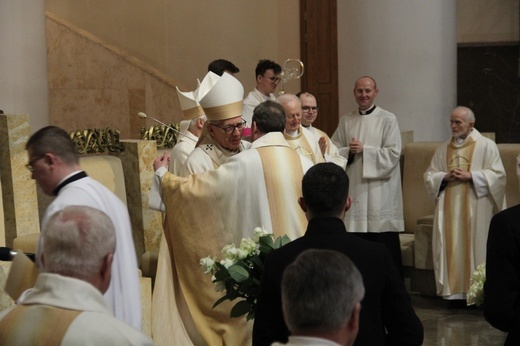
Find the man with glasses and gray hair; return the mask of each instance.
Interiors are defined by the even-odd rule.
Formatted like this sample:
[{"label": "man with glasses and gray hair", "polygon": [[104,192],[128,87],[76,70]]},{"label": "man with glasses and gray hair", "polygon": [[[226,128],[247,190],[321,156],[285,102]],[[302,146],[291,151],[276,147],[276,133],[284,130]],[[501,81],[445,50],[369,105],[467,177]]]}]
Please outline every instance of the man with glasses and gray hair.
[{"label": "man with glasses and gray hair", "polygon": [[242,140],[242,134],[248,123],[242,117],[242,100],[244,91],[241,83],[228,73],[224,73],[221,77],[209,71],[198,88],[196,96],[207,118],[206,123],[196,147],[186,160],[180,175],[185,176],[195,173],[200,173],[217,168],[234,155],[250,147],[250,143]]},{"label": "man with glasses and gray hair", "polygon": [[[295,346],[300,345],[327,345],[331,342],[339,345],[352,346],[358,334],[361,303],[365,291],[361,274],[351,260],[340,252],[329,250],[310,249],[303,252],[284,271],[282,282],[282,303],[284,316],[291,334],[287,345]],[[274,342],[274,346],[283,345]]]},{"label": "man with glasses and gray hair", "polygon": [[332,162],[345,169],[347,164],[347,159],[339,155],[336,147],[336,152],[332,155],[327,154],[325,139],[321,139],[302,126],[302,105],[300,100],[296,95],[287,93],[277,97],[277,102],[283,106],[286,114],[286,125],[284,133],[284,137],[293,149],[306,156],[314,163],[327,162]]}]

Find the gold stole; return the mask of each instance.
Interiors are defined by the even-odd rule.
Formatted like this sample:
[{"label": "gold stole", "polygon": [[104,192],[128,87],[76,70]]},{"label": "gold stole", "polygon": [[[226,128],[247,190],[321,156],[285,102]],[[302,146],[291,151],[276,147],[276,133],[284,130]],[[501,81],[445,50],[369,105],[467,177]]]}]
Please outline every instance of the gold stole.
[{"label": "gold stole", "polygon": [[307,157],[315,164],[317,163],[314,153],[311,147],[306,138],[303,134],[303,132],[300,128],[298,136],[292,137],[284,133],[284,137],[292,148],[301,154]]},{"label": "gold stole", "polygon": [[[448,183],[445,190],[444,205],[444,241],[446,245],[446,256],[448,276],[448,282],[451,294],[464,293],[468,291],[469,287],[471,272],[471,237],[470,202],[470,182],[453,181]],[[470,171],[472,157],[475,146],[475,141],[471,137],[461,146],[457,147],[451,142],[447,148],[447,158],[448,172],[456,168],[460,168],[467,172]]]},{"label": "gold stole", "polygon": [[46,305],[18,305],[0,321],[0,345],[34,345],[38,344],[43,345],[60,345],[70,325],[73,321],[82,311],[64,309]]},{"label": "gold stole", "polygon": [[[291,222],[295,222],[297,220],[289,220],[280,213],[286,208],[287,196],[301,196],[301,179],[296,179],[293,177],[303,177],[303,171],[300,158],[291,151],[292,155],[282,155],[278,154],[270,147],[256,149],[258,152],[262,162],[264,176],[265,180],[273,233],[277,236],[282,236],[287,232],[287,228]],[[280,177],[289,178],[285,183],[283,193],[274,187],[280,182]],[[304,213],[300,213],[300,218],[299,222],[302,226],[306,224]],[[293,204],[297,201],[291,201]]]}]

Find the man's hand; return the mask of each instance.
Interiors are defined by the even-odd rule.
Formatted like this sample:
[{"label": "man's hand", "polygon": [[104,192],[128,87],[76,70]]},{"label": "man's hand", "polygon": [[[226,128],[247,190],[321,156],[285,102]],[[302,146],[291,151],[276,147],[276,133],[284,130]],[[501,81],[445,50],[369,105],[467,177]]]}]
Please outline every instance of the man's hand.
[{"label": "man's hand", "polygon": [[350,152],[354,154],[359,154],[363,152],[363,143],[356,138],[354,136],[351,141],[349,145],[350,149]]},{"label": "man's hand", "polygon": [[449,182],[456,180],[461,181],[471,181],[472,177],[471,172],[468,172],[463,170],[459,168],[456,168],[444,176],[443,180]]},{"label": "man's hand", "polygon": [[157,158],[154,162],[153,166],[155,171],[161,167],[169,168],[168,167],[170,162],[170,158],[169,154],[165,151],[163,155]]},{"label": "man's hand", "polygon": [[459,168],[455,168],[451,173],[456,180],[463,181],[471,181],[472,179],[472,177],[471,172],[468,172],[463,170]]},{"label": "man's hand", "polygon": [[327,149],[327,142],[325,137],[321,137],[318,142],[320,149],[322,153],[324,156]]}]

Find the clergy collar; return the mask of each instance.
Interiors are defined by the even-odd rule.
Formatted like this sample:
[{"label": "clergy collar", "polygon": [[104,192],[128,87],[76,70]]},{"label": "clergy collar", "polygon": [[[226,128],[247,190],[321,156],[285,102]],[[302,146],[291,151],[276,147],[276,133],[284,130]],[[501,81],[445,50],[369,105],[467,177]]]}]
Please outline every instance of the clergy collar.
[{"label": "clergy collar", "polygon": [[298,130],[292,131],[288,132],[290,131],[284,131],[284,135],[285,134],[290,138],[294,138],[299,136],[300,134],[300,127]]},{"label": "clergy collar", "polygon": [[371,114],[375,109],[376,107],[375,103],[373,106],[368,109],[363,111],[364,110],[358,110],[360,115],[367,115]]},{"label": "clergy collar", "polygon": [[67,176],[69,177],[64,178],[53,191],[53,196],[57,196],[60,190],[67,185],[73,182],[81,179],[87,177],[87,175],[85,171],[77,171]]}]

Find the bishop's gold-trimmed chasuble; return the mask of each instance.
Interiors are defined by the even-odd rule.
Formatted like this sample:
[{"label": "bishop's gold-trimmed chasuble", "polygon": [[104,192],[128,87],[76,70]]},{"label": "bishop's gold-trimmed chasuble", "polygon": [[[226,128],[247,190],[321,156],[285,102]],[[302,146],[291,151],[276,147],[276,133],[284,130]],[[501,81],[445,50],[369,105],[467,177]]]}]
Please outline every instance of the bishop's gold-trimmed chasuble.
[{"label": "bishop's gold-trimmed chasuble", "polygon": [[[437,149],[430,165],[424,176],[426,186],[430,195],[437,200],[434,218],[432,242],[437,294],[447,299],[466,299],[466,293],[469,289],[470,277],[478,265],[485,262],[487,234],[492,215],[506,207],[505,194],[506,175],[496,144],[491,140],[482,135],[475,128],[463,143],[458,144],[451,140],[440,145]],[[464,182],[456,181],[447,183],[444,189],[443,178],[448,172],[457,167],[461,168],[472,173],[472,181]]]},{"label": "bishop's gold-trimmed chasuble", "polygon": [[[165,227],[165,237],[168,244],[172,267],[166,274],[171,276],[169,283],[154,291],[154,300],[162,305],[153,311],[154,341],[159,345],[187,345],[191,344],[226,345],[250,345],[252,322],[246,322],[245,318],[230,318],[229,314],[234,302],[225,302],[212,310],[213,303],[222,296],[216,291],[210,277],[204,274],[199,265],[199,260],[209,255],[219,257],[222,247],[231,243],[239,244],[242,238],[252,236],[254,228],[260,226],[272,231],[277,236],[286,234],[292,239],[299,237],[305,232],[307,221],[296,200],[301,196],[301,182],[304,172],[313,164],[289,147],[281,133],[270,133],[253,142],[251,149],[234,156],[216,170],[183,178],[167,173],[162,178],[162,192],[167,210],[167,223]],[[156,329],[163,335],[156,335]]]}]

